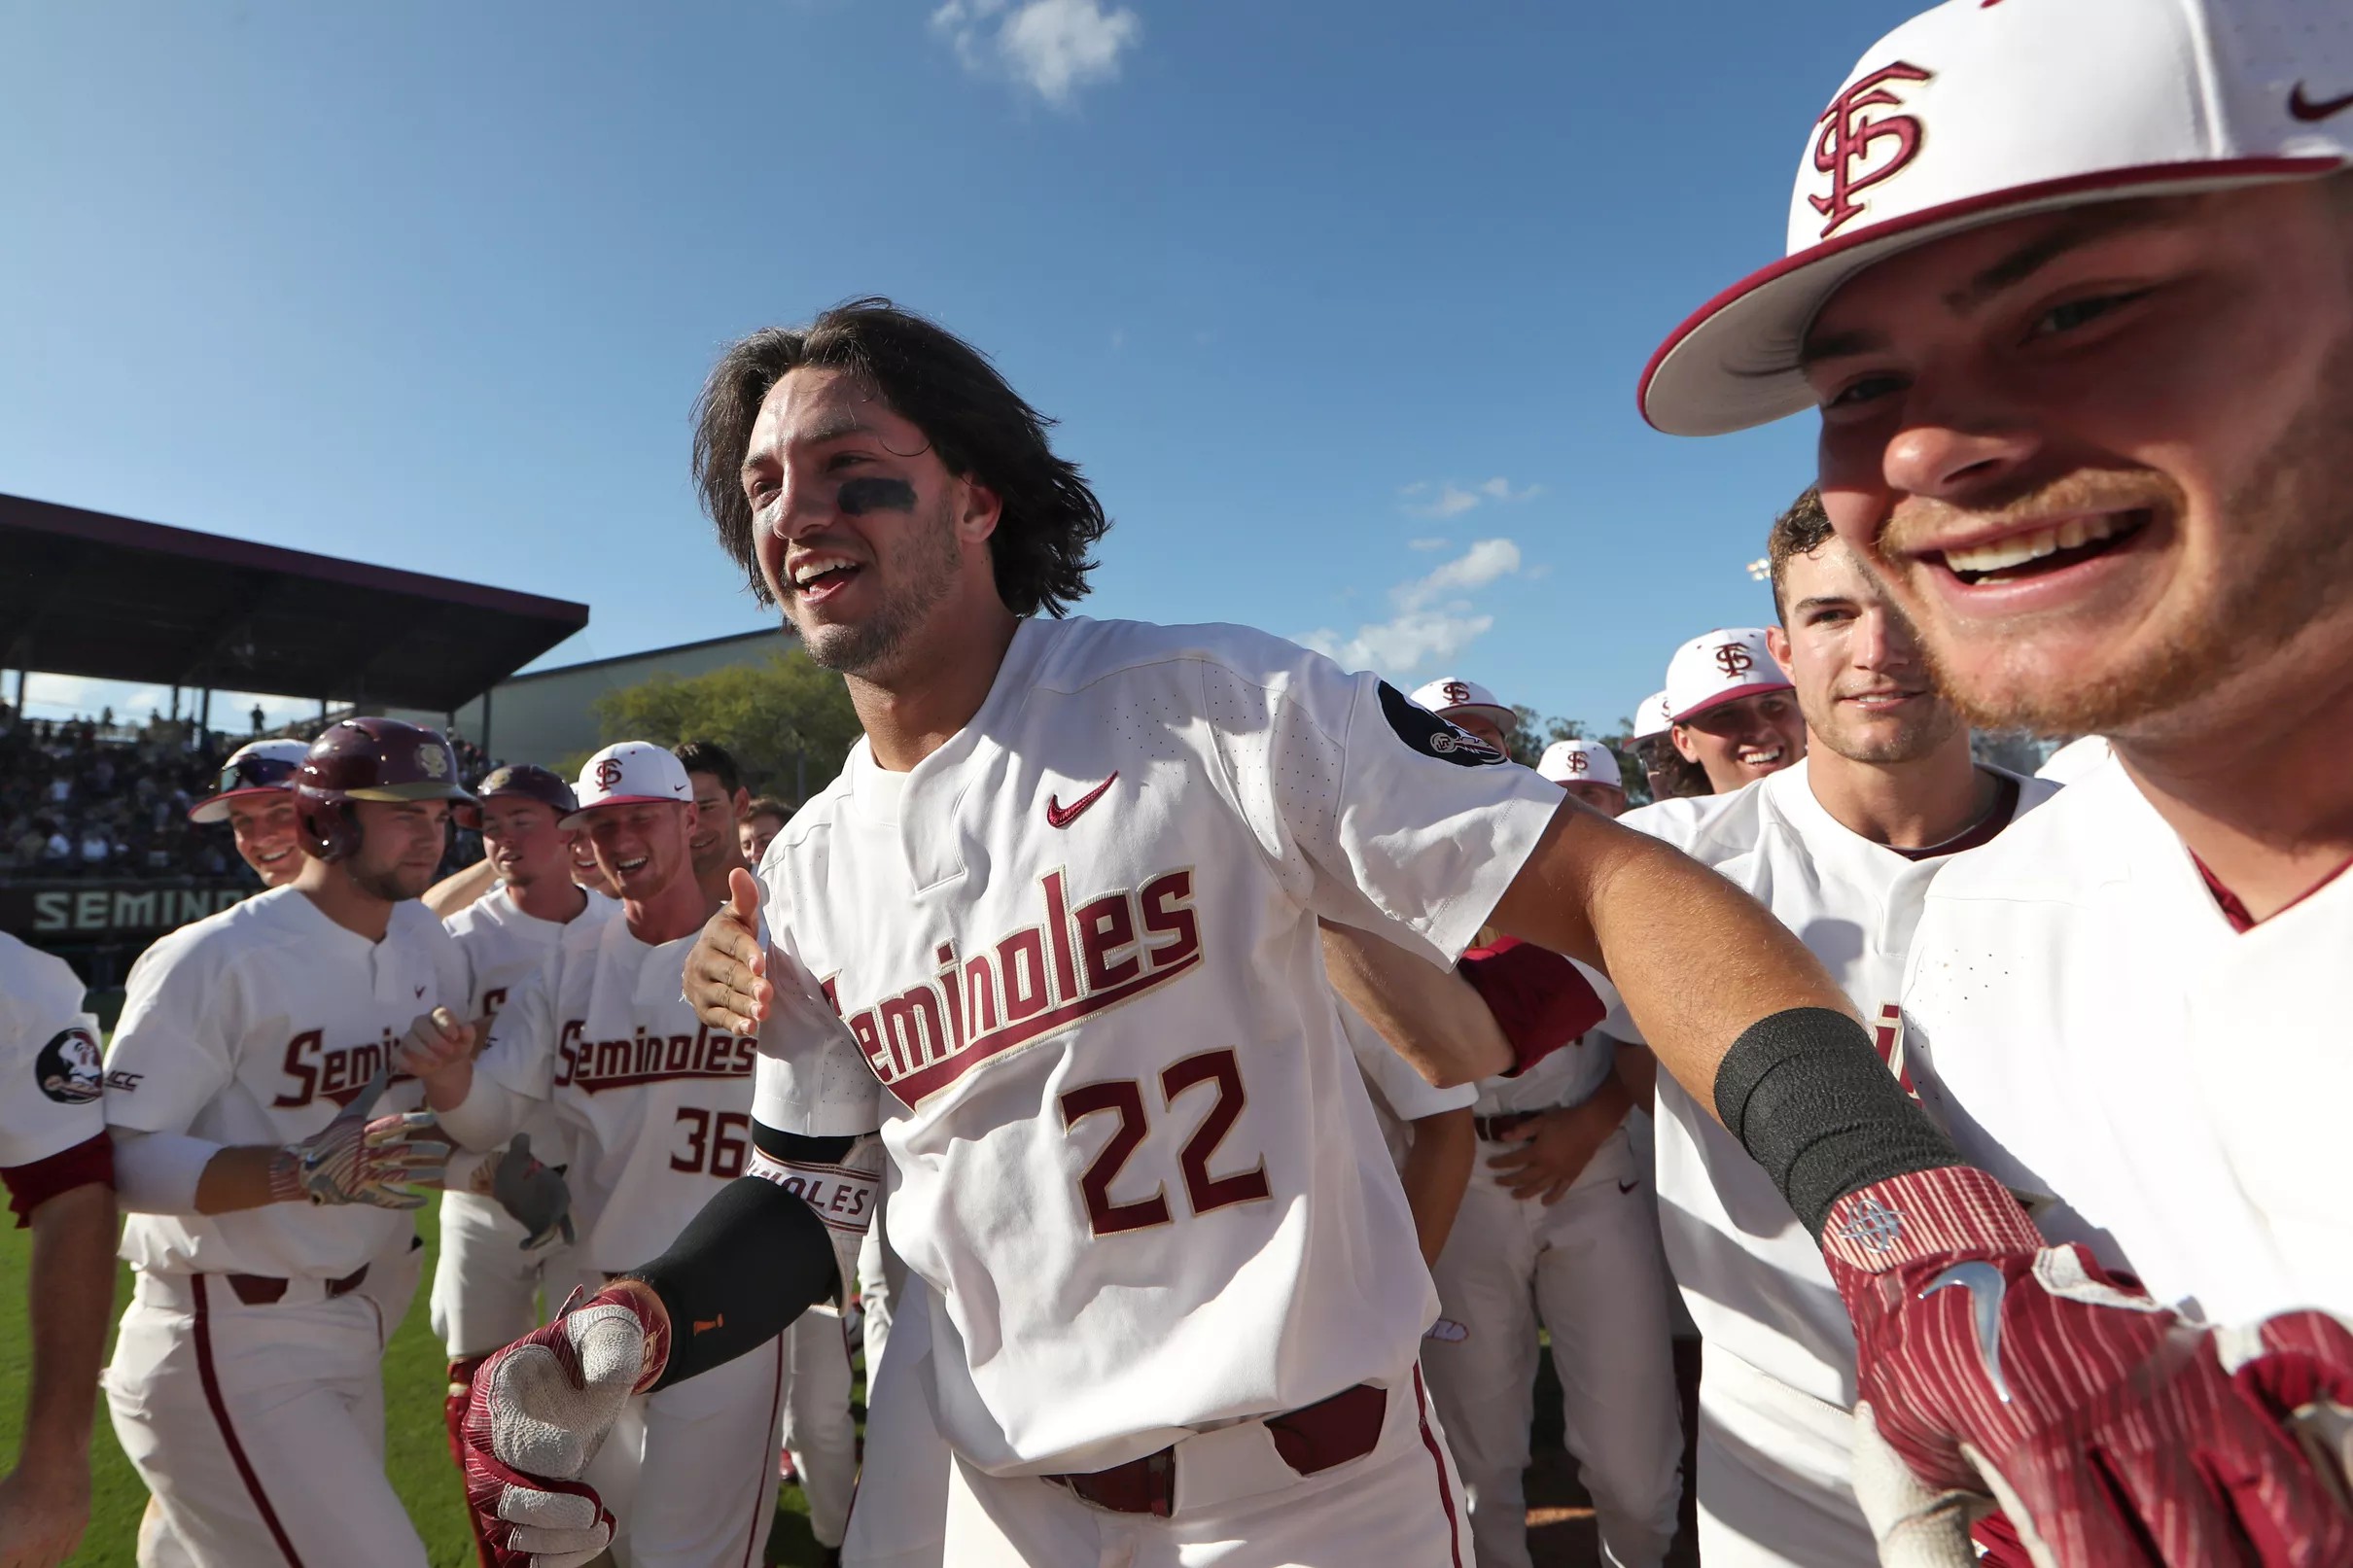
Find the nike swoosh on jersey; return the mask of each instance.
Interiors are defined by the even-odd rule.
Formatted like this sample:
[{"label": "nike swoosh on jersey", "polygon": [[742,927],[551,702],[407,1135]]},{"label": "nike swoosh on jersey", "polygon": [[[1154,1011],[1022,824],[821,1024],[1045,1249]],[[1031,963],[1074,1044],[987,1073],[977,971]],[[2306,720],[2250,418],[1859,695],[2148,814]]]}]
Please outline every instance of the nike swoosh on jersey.
[{"label": "nike swoosh on jersey", "polygon": [[2300,81],[2292,90],[2288,102],[2289,113],[2297,120],[2309,122],[2324,121],[2353,107],[2353,91],[2316,102],[2306,97],[2303,84]]},{"label": "nike swoosh on jersey", "polygon": [[1100,799],[1119,776],[1115,770],[1100,784],[1067,808],[1060,806],[1057,794],[1050,794],[1044,812],[1049,825],[1058,829],[1067,827]]},{"label": "nike swoosh on jersey", "polygon": [[1622,1195],[1633,1193],[1639,1185],[1639,1180],[1634,1181],[1622,1181],[1618,1183],[1618,1189]]},{"label": "nike swoosh on jersey", "polygon": [[2007,1286],[2006,1276],[1991,1263],[1974,1260],[1952,1265],[1938,1273],[1918,1293],[1921,1301],[1941,1290],[1954,1286],[1967,1290],[1972,1298],[1974,1328],[1994,1392],[2005,1405],[2012,1398],[2001,1369],[1999,1345],[1999,1313]]}]

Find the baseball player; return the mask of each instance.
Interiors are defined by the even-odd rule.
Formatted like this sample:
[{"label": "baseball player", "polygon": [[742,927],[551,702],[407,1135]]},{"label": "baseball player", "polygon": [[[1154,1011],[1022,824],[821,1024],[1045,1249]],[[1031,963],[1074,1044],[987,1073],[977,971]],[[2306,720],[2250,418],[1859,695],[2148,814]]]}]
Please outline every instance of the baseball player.
[{"label": "baseball player", "polygon": [[[1904,1046],[1922,1093],[2006,1182],[2047,1202],[2082,1278],[2125,1266],[2155,1298],[2239,1326],[2218,1340],[2230,1359],[2299,1337],[2304,1369],[2293,1405],[2353,1406],[2342,1321],[2288,1307],[2353,1311],[2353,1253],[2335,1169],[2349,1071],[2338,1029],[2353,925],[2353,804],[2345,740],[2353,681],[2353,12],[2332,0],[1947,4],[1875,44],[1807,138],[1785,261],[1717,297],[1655,357],[1641,395],[1654,424],[1698,434],[1819,406],[1823,502],[1838,533],[1886,579],[1957,704],[1978,721],[2107,737],[2118,755],[1931,889],[1904,980]],[[2004,1507],[2019,1530],[2106,1563],[2353,1560],[2340,1516],[2302,1510],[2295,1488],[2250,1484],[2273,1457],[2225,1408],[2185,1442],[2118,1431],[2101,1487]],[[2160,1327],[2115,1342],[2105,1364],[2178,1406],[2197,1409],[2203,1360],[2183,1361]],[[1972,1495],[2019,1481],[2010,1466],[1927,1453],[1886,1433],[1958,1517]],[[2035,1286],[2007,1267],[1968,1283],[2006,1376],[2021,1352],[2015,1316]],[[2268,1360],[2239,1372],[2262,1388]]]},{"label": "baseball player", "polygon": [[1617,755],[1602,742],[1587,739],[1570,739],[1551,743],[1540,756],[1535,768],[1539,776],[1558,784],[1573,798],[1612,819],[1623,815],[1629,805]]},{"label": "baseball player", "polygon": [[[1626,823],[1668,840],[1752,891],[1814,949],[1892,1053],[1895,998],[1913,926],[1931,880],[1953,854],[1988,841],[2054,788],[1973,763],[1967,726],[1936,691],[1915,641],[1881,588],[1837,540],[1810,490],[1774,524],[1766,550],[1781,619],[1767,644],[1808,726],[1803,759],[1749,790],[1657,805],[1629,814]],[[1818,1249],[1769,1178],[1677,1084],[1658,1083],[1657,1179],[1666,1253],[1703,1342],[1698,1488],[1701,1553],[1711,1564],[1866,1567],[1879,1553],[1850,1485],[1855,1340]]]},{"label": "baseball player", "polygon": [[380,1353],[393,1326],[363,1287],[379,1258],[403,1255],[418,1198],[401,1189],[439,1179],[444,1148],[422,1117],[373,1114],[415,1099],[412,1084],[386,1090],[392,1051],[418,1006],[466,998],[465,957],[418,900],[442,854],[451,801],[464,799],[452,751],[438,733],[381,717],[339,721],[313,743],[295,778],[303,864],[294,882],[164,936],[134,964],[107,1066],[104,1104],[126,1221],[122,1250],[137,1276],[104,1383],[119,1441],[162,1510],[163,1537],[142,1539],[140,1562],[191,1560],[207,1568],[306,1562],[422,1565],[425,1552],[385,1475]]},{"label": "baseball player", "polygon": [[[2025,1217],[1905,1097],[1819,961],[1738,889],[1590,811],[1381,683],[1254,632],[1041,619],[1078,595],[1105,515],[1032,411],[968,344],[871,299],[731,348],[701,400],[697,467],[722,540],[821,662],[844,672],[866,733],[828,793],[801,813],[687,955],[686,986],[711,1028],[762,1029],[753,1178],[725,1187],[667,1253],[496,1356],[477,1377],[468,1427],[477,1509],[510,1525],[508,1551],[574,1563],[609,1539],[612,1517],[579,1475],[632,1389],[674,1386],[768,1342],[805,1303],[838,1293],[877,1170],[860,1140],[879,1123],[893,1187],[888,1225],[926,1304],[899,1311],[884,1370],[931,1362],[925,1389],[953,1456],[946,1531],[955,1563],[1082,1560],[1115,1551],[1137,1565],[1457,1560],[1465,1548],[1455,1483],[1414,1363],[1435,1305],[1314,958],[1321,920],[1448,960],[1482,923],[1604,969],[1667,1066],[1716,1106],[1839,1259],[1861,1336],[1886,1347],[1872,1386],[1885,1419],[1961,1442],[2073,1455],[2075,1422],[2099,1432],[2054,1359],[2145,1328],[2145,1312],[2042,1287],[2012,1291],[2040,1353],[2004,1359],[2009,1416],[1944,1402],[1926,1374],[1980,1355],[1972,1317],[1944,1296],[1884,1289],[1939,1256],[1935,1202],[1965,1200],[2006,1263],[2042,1250]],[[2285,1498],[2310,1499],[2314,1478],[2284,1456],[2265,1475]],[[2155,1429],[2178,1436],[2186,1416],[2155,1409]]]},{"label": "baseball player", "polygon": [[[579,808],[570,784],[545,768],[525,764],[499,767],[484,778],[467,814],[475,816],[490,864],[500,880],[496,889],[447,918],[444,923],[468,959],[472,990],[462,1016],[486,1024],[494,1020],[511,992],[535,983],[554,960],[560,937],[571,924],[594,927],[618,910],[615,901],[578,888],[569,871],[573,834],[559,824]],[[431,1322],[449,1354],[449,1391],[444,1410],[454,1455],[461,1452],[458,1423],[479,1359],[538,1325],[542,1284],[551,1281],[555,1307],[574,1280],[570,1249],[542,1224],[528,1227],[489,1192],[470,1190],[453,1179],[440,1201],[440,1252],[430,1298]],[[542,1116],[522,1132],[525,1153],[547,1163],[564,1164],[563,1141],[552,1117]],[[483,1161],[478,1167],[496,1177],[497,1162]],[[452,1160],[452,1174],[466,1167]]]},{"label": "baseball player", "polygon": [[[646,742],[610,745],[586,761],[576,788],[579,809],[556,823],[585,836],[622,897],[618,918],[569,923],[558,934],[553,958],[509,989],[475,1061],[475,1029],[448,1009],[416,1021],[411,1054],[446,1132],[467,1148],[491,1149],[513,1137],[540,1106],[552,1106],[571,1157],[567,1176],[579,1217],[576,1261],[592,1287],[663,1252],[722,1184],[744,1173],[751,1156],[754,1041],[699,1025],[678,994],[684,954],[709,912],[689,849],[698,817],[686,769],[670,751]],[[781,1339],[715,1374],[633,1403],[594,1473],[601,1491],[627,1502],[621,1550],[635,1568],[668,1568],[756,1559],[773,1513],[785,1348]]]},{"label": "baseball player", "polygon": [[773,796],[759,796],[749,801],[739,829],[742,856],[748,866],[756,866],[769,845],[790,819],[793,810],[790,803]]},{"label": "baseball player", "polygon": [[16,1223],[34,1232],[26,1288],[30,1321],[30,1387],[17,1468],[0,1478],[0,1563],[10,1568],[53,1568],[70,1557],[87,1522],[90,1503],[89,1444],[92,1397],[113,1300],[115,1213],[112,1150],[101,1110],[102,1069],[95,1018],[84,1010],[84,987],[66,962],[0,932],[0,1174]]},{"label": "baseball player", "polygon": [[749,869],[755,863],[744,852],[739,828],[752,801],[731,754],[715,742],[689,741],[676,748],[674,753],[687,770],[698,814],[693,848],[696,877],[716,904],[725,899],[730,874],[737,868]]},{"label": "baseball player", "polygon": [[1727,794],[1795,763],[1805,755],[1806,729],[1788,683],[1770,654],[1764,628],[1719,628],[1683,644],[1669,661],[1665,696],[1671,720],[1668,736],[1680,757],[1704,771],[1712,793]]},{"label": "baseball player", "polygon": [[1519,722],[1517,712],[1499,702],[1488,688],[1457,677],[1444,677],[1420,686],[1410,700],[1457,727],[1487,741],[1493,749],[1508,753],[1508,743]]},{"label": "baseball player", "polygon": [[268,889],[292,882],[300,869],[299,829],[293,793],[293,779],[309,749],[303,742],[286,739],[256,741],[239,748],[225,762],[214,793],[190,808],[189,819],[197,824],[229,823],[238,854]]},{"label": "baseball player", "polygon": [[1632,728],[1631,739],[1633,753],[1644,769],[1646,783],[1652,802],[1712,793],[1703,770],[1685,760],[1675,749],[1671,734],[1672,720],[1664,689],[1639,704]]}]

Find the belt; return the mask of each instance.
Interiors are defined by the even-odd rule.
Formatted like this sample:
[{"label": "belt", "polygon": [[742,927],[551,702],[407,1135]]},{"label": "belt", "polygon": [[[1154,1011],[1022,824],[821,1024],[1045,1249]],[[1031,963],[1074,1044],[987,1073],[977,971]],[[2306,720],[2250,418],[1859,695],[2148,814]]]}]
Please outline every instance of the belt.
[{"label": "belt", "polygon": [[[1389,1395],[1387,1390],[1361,1383],[1322,1401],[1290,1411],[1260,1418],[1282,1459],[1302,1477],[1317,1474],[1369,1454],[1379,1443]],[[1173,1446],[1101,1472],[1047,1475],[1042,1480],[1067,1488],[1091,1505],[1115,1513],[1169,1516],[1175,1502],[1177,1449]]]},{"label": "belt", "polygon": [[1474,1117],[1473,1124],[1475,1135],[1482,1140],[1498,1141],[1510,1132],[1534,1121],[1545,1113],[1539,1110],[1504,1114],[1489,1117]]},{"label": "belt", "polygon": [[[282,1301],[289,1289],[289,1281],[284,1278],[227,1272],[221,1276],[240,1302],[247,1306],[270,1305]],[[338,1298],[358,1288],[368,1276],[369,1265],[364,1266],[346,1277],[326,1281],[324,1288],[327,1299]]]}]

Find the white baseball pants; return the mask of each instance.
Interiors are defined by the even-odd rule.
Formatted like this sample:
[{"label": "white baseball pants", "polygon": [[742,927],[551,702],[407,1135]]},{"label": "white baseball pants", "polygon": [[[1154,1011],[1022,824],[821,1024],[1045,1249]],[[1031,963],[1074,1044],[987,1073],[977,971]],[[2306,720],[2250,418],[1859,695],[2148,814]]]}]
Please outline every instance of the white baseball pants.
[{"label": "white baseball pants", "polygon": [[813,1307],[796,1319],[782,1335],[786,1364],[782,1442],[794,1462],[808,1503],[811,1533],[821,1547],[841,1547],[858,1479],[857,1430],[851,1408],[854,1376],[841,1314],[832,1307]]},{"label": "white baseball pants", "polygon": [[1708,1568],[1877,1568],[1879,1556],[1848,1481],[1853,1423],[1848,1411],[1794,1389],[1710,1342],[1704,1346],[1700,1401],[1697,1492],[1700,1550]]},{"label": "white baseball pants", "polygon": [[1486,1162],[1516,1145],[1481,1140],[1460,1210],[1434,1271],[1443,1315],[1424,1343],[1422,1364],[1469,1493],[1479,1568],[1529,1568],[1523,1476],[1528,1462],[1538,1322],[1550,1332],[1553,1360],[1563,1391],[1566,1445],[1595,1504],[1602,1562],[1613,1568],[1656,1568],[1672,1543],[1680,1491],[1680,1426],[1669,1336],[1673,1291],[1661,1245],[1649,1176],[1621,1129],[1602,1145],[1571,1189],[1554,1205],[1517,1198],[1497,1182]]},{"label": "white baseball pants", "polygon": [[[429,1299],[432,1327],[451,1361],[486,1355],[533,1331],[544,1321],[539,1305],[543,1281],[566,1281],[576,1268],[561,1241],[534,1253],[522,1249],[527,1232],[493,1200],[470,1193],[443,1192],[439,1208],[439,1251]],[[561,1301],[548,1302],[551,1312]]]},{"label": "white baseball pants", "polygon": [[221,1276],[156,1274],[141,1271],[103,1381],[117,1437],[158,1505],[162,1539],[142,1542],[141,1568],[192,1562],[202,1568],[425,1568],[426,1552],[385,1473],[380,1307],[360,1291],[330,1299],[319,1281],[296,1280],[279,1303],[247,1307]]},{"label": "white baseball pants", "polygon": [[779,1488],[778,1458],[787,1336],[779,1336],[768,1344],[671,1387],[632,1399],[584,1477],[615,1515],[619,1528],[612,1551],[622,1568],[713,1568],[760,1563]]}]

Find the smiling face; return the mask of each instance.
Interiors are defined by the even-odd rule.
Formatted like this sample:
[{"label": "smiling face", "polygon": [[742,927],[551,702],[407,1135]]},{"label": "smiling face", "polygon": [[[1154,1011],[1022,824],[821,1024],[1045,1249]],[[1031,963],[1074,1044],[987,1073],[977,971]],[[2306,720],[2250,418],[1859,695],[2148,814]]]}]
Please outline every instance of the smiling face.
[{"label": "smiling face", "polygon": [[226,803],[237,853],[268,888],[277,888],[294,880],[301,868],[299,817],[291,789],[273,793],[242,796]]},{"label": "smiling face", "polygon": [[350,803],[362,834],[359,850],[342,863],[354,883],[371,896],[391,903],[420,897],[431,885],[446,847],[451,803],[437,799],[412,802],[357,801]]},{"label": "smiling face", "polygon": [[958,599],[998,603],[987,542],[1000,515],[997,500],[985,487],[951,474],[922,431],[869,393],[852,372],[804,366],[780,378],[761,405],[742,472],[762,574],[771,593],[818,664],[848,675],[884,680],[903,667],[943,606]]},{"label": "smiling face", "polygon": [[1790,765],[1804,756],[1806,748],[1805,722],[1791,692],[1777,688],[1727,701],[1672,727],[1670,734],[1680,755],[1703,769],[1714,793],[1729,793]]},{"label": "smiling face", "polygon": [[480,808],[481,830],[485,851],[500,878],[517,889],[571,878],[573,835],[559,828],[557,810],[542,801],[514,794],[484,799]]},{"label": "smiling face", "polygon": [[2353,176],[2200,195],[2110,203],[2019,219],[1941,240],[1875,266],[1831,298],[1807,337],[1808,375],[1822,405],[1821,492],[1834,526],[1885,575],[1960,710],[1983,723],[2118,735],[2219,736],[2310,688],[2315,673],[2353,667]]},{"label": "smiling face", "polygon": [[617,897],[641,901],[658,896],[677,878],[693,875],[689,841],[695,825],[695,808],[684,802],[652,801],[595,808],[588,813],[584,836],[592,847],[596,863]]},{"label": "smiling face", "polygon": [[696,824],[689,843],[698,874],[723,864],[732,864],[731,848],[740,850],[741,836],[736,831],[742,813],[750,798],[748,790],[739,787],[731,796],[716,773],[689,770],[688,777],[696,811]]},{"label": "smiling face", "polygon": [[1852,761],[1879,764],[1906,763],[1931,754],[1963,727],[1961,717],[1936,688],[1915,635],[1883,585],[1865,569],[1844,540],[1831,538],[1810,552],[1791,555],[1782,566],[1783,625],[1768,630],[1771,650],[1792,680],[1810,740]]}]

